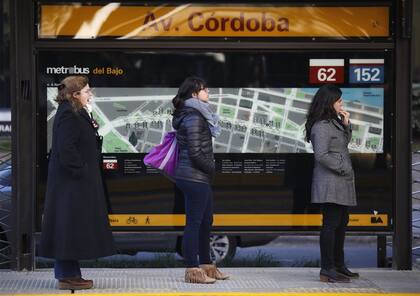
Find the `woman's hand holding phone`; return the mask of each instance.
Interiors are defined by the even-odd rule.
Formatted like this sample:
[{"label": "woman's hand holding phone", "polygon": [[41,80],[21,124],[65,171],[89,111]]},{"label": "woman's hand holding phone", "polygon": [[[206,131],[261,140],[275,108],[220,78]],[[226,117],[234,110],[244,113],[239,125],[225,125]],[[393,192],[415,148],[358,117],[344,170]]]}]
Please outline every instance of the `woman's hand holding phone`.
[{"label": "woman's hand holding phone", "polygon": [[349,125],[349,121],[350,113],[346,111],[343,109],[341,109],[338,113],[344,125],[347,126]]}]

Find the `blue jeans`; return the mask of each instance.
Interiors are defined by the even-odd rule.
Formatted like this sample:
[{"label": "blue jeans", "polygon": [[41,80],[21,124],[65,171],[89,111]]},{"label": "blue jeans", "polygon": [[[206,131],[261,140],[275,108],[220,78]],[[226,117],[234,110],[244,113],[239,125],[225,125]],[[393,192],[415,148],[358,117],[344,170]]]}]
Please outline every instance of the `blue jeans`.
[{"label": "blue jeans", "polygon": [[66,279],[81,277],[81,272],[79,264],[80,263],[76,260],[56,260],[54,266],[55,278],[59,280]]},{"label": "blue jeans", "polygon": [[210,253],[210,234],[213,221],[213,196],[211,187],[209,184],[177,179],[176,182],[176,186],[183,192],[185,200],[186,224],[184,229],[183,246],[183,255],[187,267],[196,267],[200,264],[211,264]]}]

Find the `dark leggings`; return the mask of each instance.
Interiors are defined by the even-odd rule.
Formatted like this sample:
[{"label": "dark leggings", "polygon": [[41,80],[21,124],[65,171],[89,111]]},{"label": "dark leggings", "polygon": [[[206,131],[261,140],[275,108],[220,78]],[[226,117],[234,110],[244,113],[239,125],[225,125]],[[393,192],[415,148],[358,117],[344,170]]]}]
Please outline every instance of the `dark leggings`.
[{"label": "dark leggings", "polygon": [[335,267],[344,267],[344,249],[345,231],[349,220],[348,207],[342,205],[331,203],[321,204],[321,210],[323,217],[323,222],[320,234],[321,265],[321,269],[331,269]]},{"label": "dark leggings", "polygon": [[187,267],[196,267],[200,264],[211,264],[210,253],[210,234],[213,221],[213,198],[211,186],[209,184],[189,181],[185,180],[176,180],[176,186],[183,192],[185,200],[186,224],[184,231],[183,242],[183,255]]}]

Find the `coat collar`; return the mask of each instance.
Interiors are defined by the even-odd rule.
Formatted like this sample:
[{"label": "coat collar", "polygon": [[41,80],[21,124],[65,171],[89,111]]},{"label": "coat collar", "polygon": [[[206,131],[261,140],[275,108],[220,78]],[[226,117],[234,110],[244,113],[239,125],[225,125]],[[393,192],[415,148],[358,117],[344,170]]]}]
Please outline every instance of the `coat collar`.
[{"label": "coat collar", "polygon": [[331,119],[331,121],[335,127],[342,131],[344,131],[344,129],[343,125],[338,122],[338,119]]},{"label": "coat collar", "polygon": [[[80,116],[82,118],[87,121],[92,128],[96,131],[98,130],[99,126],[95,119],[92,118],[88,113],[85,108],[82,108],[82,109],[78,111],[78,113]],[[59,104],[64,106],[61,108],[64,108],[72,110],[72,107],[69,101],[63,101],[63,102]]]},{"label": "coat collar", "polygon": [[92,118],[84,108],[82,108],[79,112],[81,117],[88,121],[88,122],[92,128],[96,131],[98,130],[99,126],[95,119]]},{"label": "coat collar", "polygon": [[91,122],[91,118],[87,111],[83,108],[79,111],[79,112],[82,117],[90,122]]}]

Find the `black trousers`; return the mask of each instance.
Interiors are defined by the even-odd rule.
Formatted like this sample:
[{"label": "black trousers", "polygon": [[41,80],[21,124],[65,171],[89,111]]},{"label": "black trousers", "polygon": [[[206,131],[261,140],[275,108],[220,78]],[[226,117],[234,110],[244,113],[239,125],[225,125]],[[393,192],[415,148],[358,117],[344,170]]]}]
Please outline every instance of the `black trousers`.
[{"label": "black trousers", "polygon": [[183,192],[185,200],[186,224],[184,229],[183,244],[183,255],[187,267],[198,267],[199,264],[211,264],[210,251],[210,236],[213,220],[213,198],[211,186],[208,184],[177,179],[176,182],[176,186]]},{"label": "black trousers", "polygon": [[323,203],[321,206],[321,212],[323,216],[322,228],[320,234],[321,267],[323,269],[330,269],[336,267],[342,267],[345,265],[344,258],[344,251],[345,231],[349,220],[348,207],[342,205],[331,203]]}]

